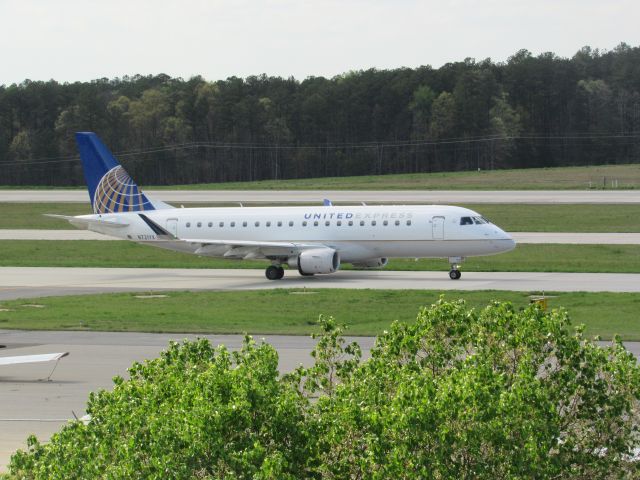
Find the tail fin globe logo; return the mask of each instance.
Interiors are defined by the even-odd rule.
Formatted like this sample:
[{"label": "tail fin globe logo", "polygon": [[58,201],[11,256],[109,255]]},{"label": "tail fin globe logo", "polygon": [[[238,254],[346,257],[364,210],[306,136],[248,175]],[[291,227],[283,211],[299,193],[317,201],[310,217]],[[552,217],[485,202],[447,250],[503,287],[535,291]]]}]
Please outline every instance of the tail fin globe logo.
[{"label": "tail fin globe logo", "polygon": [[104,175],[100,181],[94,193],[93,204],[94,213],[130,212],[137,211],[154,210],[153,206],[122,166],[118,165]]},{"label": "tail fin globe logo", "polygon": [[155,210],[155,208],[122,166],[117,161],[108,149],[93,132],[77,132],[76,138],[83,166],[83,170],[94,212],[98,214],[121,212],[131,212],[151,210]]}]

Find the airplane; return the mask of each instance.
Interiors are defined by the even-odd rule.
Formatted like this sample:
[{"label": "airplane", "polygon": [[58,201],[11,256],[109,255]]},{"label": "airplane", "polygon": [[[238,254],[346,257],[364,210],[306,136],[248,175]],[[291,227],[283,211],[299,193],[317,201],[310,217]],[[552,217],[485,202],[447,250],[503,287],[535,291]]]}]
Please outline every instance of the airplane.
[{"label": "airplane", "polygon": [[305,276],[336,273],[344,262],[359,268],[378,268],[386,266],[389,258],[447,258],[450,265],[449,277],[453,280],[461,279],[459,265],[468,257],[498,254],[514,249],[516,244],[511,236],[475,211],[457,206],[426,205],[416,206],[387,205],[337,206],[326,198],[322,207],[286,207],[178,208],[147,197],[94,132],[79,132],[75,135],[94,214],[80,216],[46,215],[67,220],[74,226],[137,243],[203,256],[237,259],[262,259],[271,262],[264,272],[268,280],[283,279],[285,265]]}]

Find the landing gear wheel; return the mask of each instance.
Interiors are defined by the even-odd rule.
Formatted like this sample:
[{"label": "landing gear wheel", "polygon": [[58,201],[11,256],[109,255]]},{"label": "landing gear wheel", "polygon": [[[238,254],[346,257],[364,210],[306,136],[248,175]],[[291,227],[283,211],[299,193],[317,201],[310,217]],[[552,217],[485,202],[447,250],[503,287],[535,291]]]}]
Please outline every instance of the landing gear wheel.
[{"label": "landing gear wheel", "polygon": [[460,279],[461,275],[461,273],[460,271],[456,269],[452,269],[449,273],[449,275],[452,280],[456,280]]},{"label": "landing gear wheel", "polygon": [[284,269],[281,267],[274,265],[270,265],[270,266],[266,268],[265,273],[266,278],[270,280],[277,280],[281,279],[284,275]]}]

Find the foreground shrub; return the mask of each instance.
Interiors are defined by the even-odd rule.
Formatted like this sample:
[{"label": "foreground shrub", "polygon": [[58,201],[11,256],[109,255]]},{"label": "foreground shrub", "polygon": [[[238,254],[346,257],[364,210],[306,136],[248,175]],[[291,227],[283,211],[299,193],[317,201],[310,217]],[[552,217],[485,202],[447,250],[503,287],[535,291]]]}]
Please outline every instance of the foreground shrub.
[{"label": "foreground shrub", "polygon": [[29,453],[16,453],[9,468],[20,478],[79,478],[293,478],[302,472],[311,453],[306,451],[305,404],[299,392],[279,379],[277,352],[267,344],[257,346],[248,338],[241,351],[231,353],[223,346],[214,349],[206,339],[180,344],[173,343],[158,359],[141,364],[137,363],[129,370],[130,380],[116,378],[114,390],[90,395],[87,411],[91,418],[89,423],[73,422],[54,435],[48,445],[40,444],[32,438]]},{"label": "foreground shrub", "polygon": [[279,377],[276,351],[267,344],[257,345],[247,338],[241,351],[230,353],[223,347],[213,349],[206,340],[173,344],[156,360],[132,366],[130,380],[116,379],[114,390],[91,395],[88,407],[89,423],[71,422],[45,446],[31,438],[29,452],[19,452],[12,458],[11,471],[18,478],[510,478],[630,478],[640,475],[633,456],[639,444],[640,370],[635,359],[617,340],[605,349],[584,338],[581,328],[572,329],[565,311],[543,312],[535,307],[518,312],[509,304],[493,303],[477,313],[462,302],[441,302],[421,311],[413,325],[396,322],[378,338],[369,360],[361,361],[357,344],[346,345],[341,328],[331,319],[321,318],[322,332],[314,352],[315,366]]}]

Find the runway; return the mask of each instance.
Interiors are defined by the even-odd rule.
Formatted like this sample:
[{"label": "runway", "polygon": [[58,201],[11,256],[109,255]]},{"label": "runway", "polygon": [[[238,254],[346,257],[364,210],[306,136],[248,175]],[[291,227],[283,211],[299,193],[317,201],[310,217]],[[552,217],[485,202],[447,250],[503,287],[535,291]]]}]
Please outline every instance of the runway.
[{"label": "runway", "polygon": [[34,297],[134,291],[208,290],[229,291],[282,288],[328,288],[458,290],[499,290],[533,292],[548,291],[569,292],[574,291],[597,292],[640,292],[640,274],[516,272],[463,272],[462,280],[450,281],[446,272],[420,271],[342,271],[335,274],[303,277],[292,271],[287,271],[283,280],[269,281],[265,279],[263,270],[247,269],[184,269],[142,268],[74,268],[40,267],[1,267],[0,272],[0,300]]},{"label": "runway", "polygon": [[[180,202],[189,203],[236,202],[275,203],[279,202],[298,203],[321,203],[325,197],[336,203],[358,203],[362,202],[381,203],[461,204],[486,203],[557,204],[629,204],[640,203],[640,191],[628,190],[606,190],[498,191],[412,190],[353,191],[341,190],[292,190],[286,191],[236,190],[145,190],[145,193],[157,199],[172,203],[178,207]],[[76,190],[0,190],[0,202],[10,202],[27,203],[31,202],[46,203],[89,202],[89,197],[85,188]]]},{"label": "runway", "polygon": [[[551,232],[509,232],[518,244],[631,244],[636,245],[640,244],[640,233],[573,233]],[[27,229],[18,230],[0,229],[0,240],[100,240],[109,241],[118,239],[86,230],[49,230]]]}]

